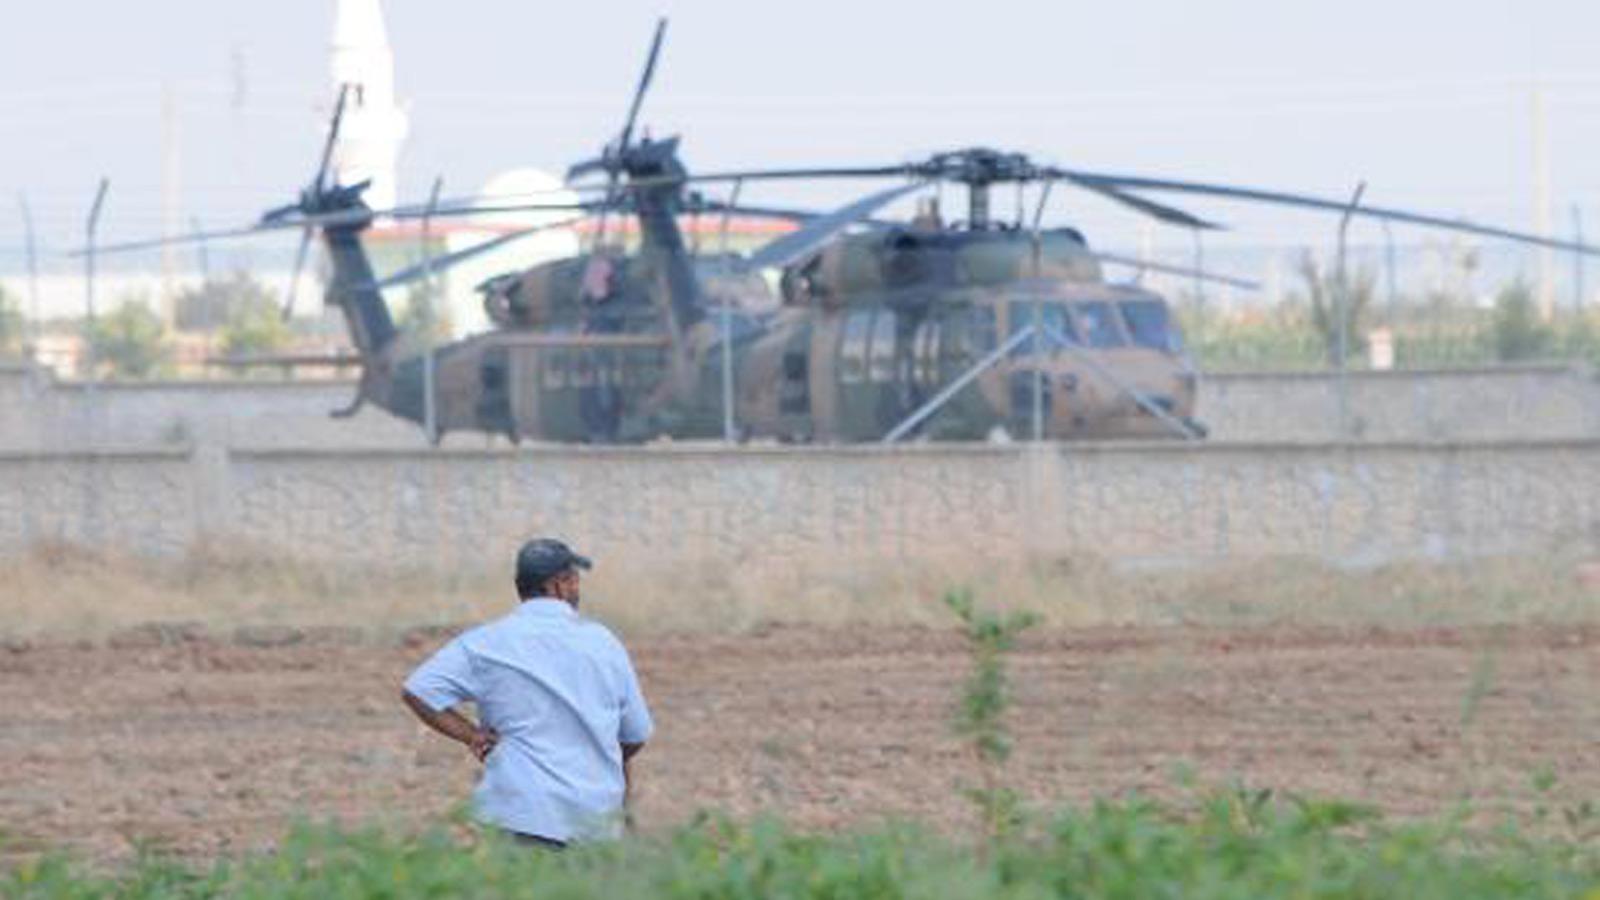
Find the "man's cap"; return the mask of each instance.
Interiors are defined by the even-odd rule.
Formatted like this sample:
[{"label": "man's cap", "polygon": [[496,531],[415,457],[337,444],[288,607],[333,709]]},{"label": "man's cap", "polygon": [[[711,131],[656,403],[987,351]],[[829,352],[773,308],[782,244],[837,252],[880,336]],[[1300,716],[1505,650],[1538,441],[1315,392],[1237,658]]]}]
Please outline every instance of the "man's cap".
[{"label": "man's cap", "polygon": [[572,568],[589,569],[593,566],[590,559],[578,554],[562,541],[550,538],[541,538],[528,541],[519,550],[516,561],[516,575],[519,580],[543,580]]}]

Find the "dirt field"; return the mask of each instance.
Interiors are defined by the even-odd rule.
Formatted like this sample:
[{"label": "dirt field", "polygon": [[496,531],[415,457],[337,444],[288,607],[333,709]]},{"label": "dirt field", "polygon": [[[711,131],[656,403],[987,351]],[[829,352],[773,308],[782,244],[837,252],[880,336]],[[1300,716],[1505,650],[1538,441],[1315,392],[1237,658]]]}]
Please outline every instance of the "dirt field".
[{"label": "dirt field", "polygon": [[[1548,767],[1558,777],[1562,802],[1600,796],[1600,626],[1417,630],[1091,628],[1032,633],[1014,657],[1018,746],[1010,777],[1036,801],[1072,801],[1127,790],[1177,791],[1174,772],[1186,765],[1207,782],[1239,777],[1252,784],[1369,799],[1400,815],[1438,810],[1469,793],[1481,803],[1532,804],[1531,774]],[[348,631],[257,631],[221,638],[154,628],[125,632],[104,643],[11,643],[0,651],[0,819],[8,855],[61,844],[100,860],[123,857],[138,843],[203,856],[268,846],[294,817],[413,822],[440,814],[466,797],[475,769],[464,750],[422,732],[396,702],[399,681],[444,635],[424,632],[377,646]],[[953,631],[902,628],[779,628],[742,636],[638,638],[630,642],[660,728],[638,765],[640,818],[646,827],[666,826],[708,806],[743,814],[770,809],[811,827],[906,813],[959,824],[968,813],[956,787],[972,778],[967,756],[949,734],[948,713],[967,663]]]}]

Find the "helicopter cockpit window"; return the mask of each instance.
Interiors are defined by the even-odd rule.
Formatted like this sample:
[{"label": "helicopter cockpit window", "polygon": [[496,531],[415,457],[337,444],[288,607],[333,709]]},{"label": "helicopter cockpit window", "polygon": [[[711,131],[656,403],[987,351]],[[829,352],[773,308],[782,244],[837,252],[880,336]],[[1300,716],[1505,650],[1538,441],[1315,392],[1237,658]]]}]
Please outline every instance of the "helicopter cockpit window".
[{"label": "helicopter cockpit window", "polygon": [[[1060,302],[1046,302],[1038,304],[1039,317],[1045,331],[1041,338],[1041,345],[1047,347],[1051,345],[1050,335],[1059,335],[1073,342],[1080,342],[1081,338],[1065,307]],[[1008,312],[1010,334],[1015,335],[1034,322],[1035,304],[1030,301],[1011,301]],[[1014,348],[1011,355],[1015,357],[1032,352],[1033,341],[1029,340]]]},{"label": "helicopter cockpit window", "polygon": [[887,310],[880,310],[875,319],[871,339],[867,378],[872,381],[887,382],[894,379],[896,327],[895,315]]},{"label": "helicopter cockpit window", "polygon": [[1183,348],[1180,333],[1172,326],[1167,306],[1156,300],[1123,301],[1120,307],[1129,332],[1135,345],[1168,352],[1178,352]]},{"label": "helicopter cockpit window", "polygon": [[1102,301],[1094,301],[1076,305],[1077,316],[1081,324],[1084,341],[1089,347],[1104,348],[1123,346],[1125,342],[1115,317],[1114,309],[1110,303]]},{"label": "helicopter cockpit window", "polygon": [[871,333],[872,319],[872,309],[852,311],[845,321],[839,351],[839,377],[842,382],[859,382],[865,378],[866,372],[868,341]]}]

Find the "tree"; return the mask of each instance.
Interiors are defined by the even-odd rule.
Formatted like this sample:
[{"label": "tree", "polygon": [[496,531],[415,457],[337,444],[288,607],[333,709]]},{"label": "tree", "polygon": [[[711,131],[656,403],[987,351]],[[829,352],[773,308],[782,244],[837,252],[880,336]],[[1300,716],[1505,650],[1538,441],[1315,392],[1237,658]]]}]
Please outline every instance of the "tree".
[{"label": "tree", "polygon": [[175,299],[174,310],[175,327],[182,331],[214,332],[240,320],[258,320],[263,309],[278,310],[279,302],[274,291],[247,272],[240,270],[221,278],[208,278],[200,285],[184,289]]},{"label": "tree", "polygon": [[231,314],[222,330],[222,348],[224,355],[231,357],[270,354],[283,350],[292,340],[292,332],[277,305],[269,301],[265,303],[255,302],[238,304]]},{"label": "tree", "polygon": [[[1297,270],[1305,284],[1311,324],[1323,343],[1329,364],[1337,366],[1339,362],[1341,289],[1341,274],[1336,271],[1325,273],[1310,250],[1302,254]],[[1366,312],[1375,293],[1376,275],[1370,267],[1363,267],[1352,274],[1346,269],[1344,276],[1342,305],[1346,355],[1358,352],[1366,345],[1363,327]]]},{"label": "tree", "polygon": [[97,318],[87,326],[86,335],[97,368],[106,368],[114,378],[147,378],[169,365],[171,350],[162,320],[143,296],[126,298],[113,312]]},{"label": "tree", "polygon": [[1554,338],[1552,330],[1541,322],[1532,293],[1526,283],[1519,278],[1500,291],[1496,298],[1491,329],[1491,336],[1495,358],[1501,361],[1516,361],[1539,357],[1549,350]]},{"label": "tree", "polygon": [[447,316],[440,311],[438,291],[429,289],[425,284],[418,283],[408,290],[405,302],[397,317],[396,325],[407,345],[418,349],[450,341],[451,336],[451,326]]},{"label": "tree", "polygon": [[24,343],[26,323],[20,303],[0,284],[0,355],[20,354]]}]

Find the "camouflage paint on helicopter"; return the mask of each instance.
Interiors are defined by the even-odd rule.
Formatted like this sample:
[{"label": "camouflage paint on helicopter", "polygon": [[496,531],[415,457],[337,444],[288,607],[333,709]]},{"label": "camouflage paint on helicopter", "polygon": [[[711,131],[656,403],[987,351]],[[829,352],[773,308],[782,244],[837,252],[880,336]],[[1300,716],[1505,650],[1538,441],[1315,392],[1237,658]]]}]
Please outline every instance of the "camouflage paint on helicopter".
[{"label": "camouflage paint on helicopter", "polygon": [[[1013,434],[1028,435],[1037,372],[1047,437],[1173,436],[1173,431],[1127,396],[1131,387],[1181,421],[1194,413],[1196,378],[1177,325],[1162,297],[1137,287],[1106,284],[1098,260],[1075,229],[1046,230],[1035,236],[1015,227],[972,231],[946,229],[935,221],[914,227],[843,237],[784,273],[783,290],[787,308],[747,350],[741,371],[740,421],[757,433],[841,441],[875,441],[1015,333],[1033,323],[1036,310],[1047,333],[1071,341],[1100,359],[1096,368],[1048,338],[1022,344],[984,373],[928,424],[927,434],[939,438],[976,439],[1002,426]],[[1099,368],[1116,372],[1109,381]]]}]

